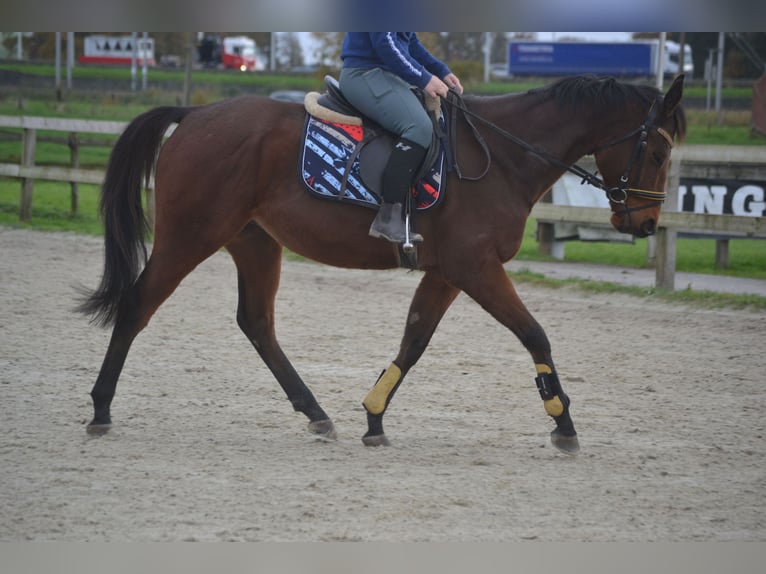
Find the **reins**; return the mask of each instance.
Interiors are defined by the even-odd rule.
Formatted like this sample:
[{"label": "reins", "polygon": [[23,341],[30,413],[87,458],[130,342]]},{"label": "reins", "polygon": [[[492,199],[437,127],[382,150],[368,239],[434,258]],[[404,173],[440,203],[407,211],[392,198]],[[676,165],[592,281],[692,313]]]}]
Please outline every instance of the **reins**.
[{"label": "reins", "polygon": [[[567,164],[556,157],[534,147],[515,135],[468,109],[461,95],[451,88],[446,101],[455,109],[463,113],[464,118],[482,149],[487,159],[486,167],[480,175],[474,177],[464,176],[459,166],[457,155],[457,145],[453,143],[454,155],[453,163],[459,178],[475,181],[481,179],[489,170],[491,163],[491,155],[486,142],[474,125],[470,118],[475,119],[528,152],[539,157],[552,164],[581,178],[583,183],[587,183],[605,192],[609,202],[623,204],[626,211],[631,211],[625,203],[628,196],[630,195],[662,203],[666,198],[666,193],[662,191],[646,190],[627,186],[629,175],[635,162],[642,158],[647,142],[649,130],[653,128],[672,146],[672,138],[663,128],[653,126],[656,110],[655,104],[663,97],[659,95],[652,104],[648,116],[640,126],[627,134],[598,148],[594,152],[620,143],[640,134],[640,138],[635,147],[629,163],[617,187],[610,187],[596,174],[576,164]],[[450,140],[455,142],[457,114],[453,112],[450,123]]]}]

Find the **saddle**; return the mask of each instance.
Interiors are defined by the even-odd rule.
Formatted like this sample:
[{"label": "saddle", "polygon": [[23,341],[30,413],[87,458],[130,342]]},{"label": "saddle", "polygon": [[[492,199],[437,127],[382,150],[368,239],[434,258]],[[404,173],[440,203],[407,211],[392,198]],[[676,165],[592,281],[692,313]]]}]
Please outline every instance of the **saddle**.
[{"label": "saddle", "polygon": [[[325,76],[326,93],[308,92],[303,103],[308,113],[304,130],[301,163],[302,178],[310,192],[320,197],[355,203],[376,209],[381,202],[383,172],[397,138],[374,121],[360,113],[343,95],[335,78]],[[437,97],[430,101],[420,89],[416,91],[434,124],[434,136],[426,156],[414,180],[412,206],[419,210],[429,209],[438,203],[442,195],[443,176],[449,168],[445,117],[446,113]]]}]

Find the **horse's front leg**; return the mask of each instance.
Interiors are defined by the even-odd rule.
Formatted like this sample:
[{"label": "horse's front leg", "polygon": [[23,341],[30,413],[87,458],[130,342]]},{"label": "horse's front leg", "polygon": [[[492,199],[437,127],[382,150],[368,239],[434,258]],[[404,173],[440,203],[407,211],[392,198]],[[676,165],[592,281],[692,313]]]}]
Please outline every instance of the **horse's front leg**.
[{"label": "horse's front leg", "polygon": [[415,365],[425,350],[435,330],[444,314],[459,293],[458,289],[446,283],[440,276],[427,272],[422,278],[411,303],[404,334],[398,355],[388,368],[383,371],[374,386],[363,401],[363,405],[367,411],[368,429],[362,440],[366,446],[386,446],[390,444],[383,430],[383,416],[393,396],[409,370]]},{"label": "horse's front leg", "polygon": [[500,261],[486,264],[478,273],[469,274],[461,286],[465,292],[475,300],[496,319],[514,333],[531,355],[536,367],[537,375],[535,381],[546,411],[556,422],[556,428],[551,433],[552,444],[561,451],[571,455],[579,451],[579,442],[570,414],[570,400],[563,390],[553,363],[550,344],[547,335],[521,301]]}]

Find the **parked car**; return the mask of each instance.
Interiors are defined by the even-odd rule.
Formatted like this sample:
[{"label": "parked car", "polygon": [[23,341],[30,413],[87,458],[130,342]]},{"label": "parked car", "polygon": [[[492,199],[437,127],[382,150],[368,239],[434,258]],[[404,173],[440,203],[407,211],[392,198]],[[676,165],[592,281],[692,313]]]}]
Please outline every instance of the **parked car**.
[{"label": "parked car", "polygon": [[279,90],[271,93],[270,96],[271,98],[276,100],[292,102],[303,103],[306,93],[305,91],[295,90]]},{"label": "parked car", "polygon": [[490,76],[496,78],[505,78],[509,77],[509,69],[507,63],[496,63],[490,65]]}]

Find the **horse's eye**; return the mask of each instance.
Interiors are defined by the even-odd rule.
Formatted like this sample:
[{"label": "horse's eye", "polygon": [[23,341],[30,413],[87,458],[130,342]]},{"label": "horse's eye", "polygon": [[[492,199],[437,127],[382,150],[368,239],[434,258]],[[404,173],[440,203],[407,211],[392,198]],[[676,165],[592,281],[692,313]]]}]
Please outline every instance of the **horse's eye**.
[{"label": "horse's eye", "polygon": [[660,166],[664,163],[665,159],[664,155],[656,151],[652,153],[652,157],[659,167]]}]

